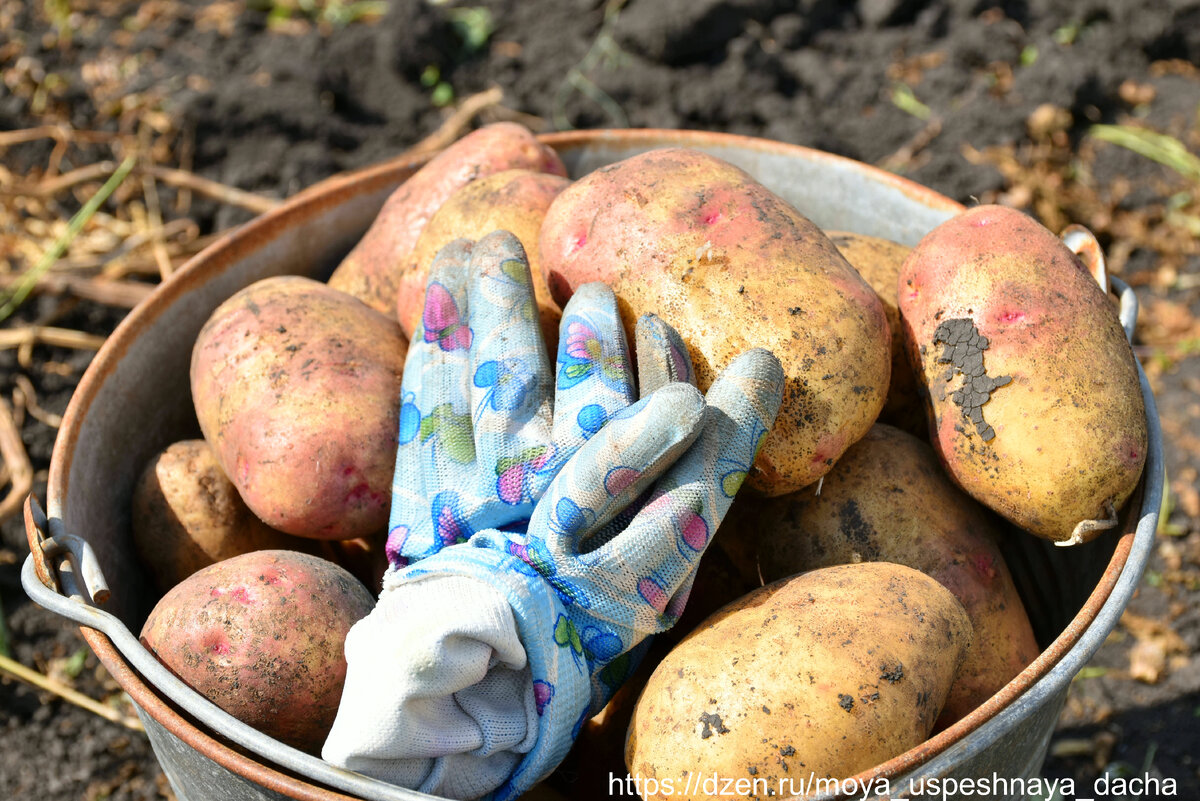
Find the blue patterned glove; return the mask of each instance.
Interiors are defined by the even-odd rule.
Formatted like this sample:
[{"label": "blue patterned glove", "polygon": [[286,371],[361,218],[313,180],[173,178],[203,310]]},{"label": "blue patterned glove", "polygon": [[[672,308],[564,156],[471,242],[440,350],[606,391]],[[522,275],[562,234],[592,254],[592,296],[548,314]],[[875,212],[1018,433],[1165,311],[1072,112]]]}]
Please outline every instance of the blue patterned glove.
[{"label": "blue patterned glove", "polygon": [[612,291],[600,283],[582,287],[563,310],[556,381],[547,359],[525,253],[516,237],[499,230],[474,244],[460,239],[440,251],[431,270],[422,324],[409,350],[403,378],[398,447],[387,550],[392,572],[456,542],[465,542],[476,530],[523,525],[555,473],[612,415],[634,401],[629,355]]},{"label": "blue patterned glove", "polygon": [[[391,538],[393,563],[377,608],[353,628],[346,642],[348,673],[339,714],[322,754],[333,763],[410,787],[455,798],[515,798],[551,772],[565,756],[584,722],[625,679],[648,635],[668,628],[682,611],[700,557],[729,505],[777,412],[782,390],[782,370],[772,354],[756,349],[737,358],[703,397],[687,382],[693,371],[677,334],[655,317],[646,317],[638,325],[639,368],[644,398],[623,408],[603,405],[606,424],[591,438],[578,413],[558,418],[575,424],[580,433],[567,445],[552,435],[549,470],[528,470],[522,480],[541,478],[537,492],[529,491],[529,520],[518,518],[499,484],[495,500],[472,490],[472,506],[457,509],[455,540],[472,531],[469,542],[451,546],[436,524],[446,504],[428,504],[430,537],[411,549],[415,528]],[[604,368],[604,347],[572,348],[572,305],[567,304],[559,363],[559,394]],[[478,453],[486,433],[524,431],[537,414],[491,416],[487,392],[473,396],[471,420],[492,422],[472,435]],[[470,290],[471,334],[431,326],[428,306],[444,302],[430,292],[425,323],[469,348],[475,336],[494,329],[478,325]],[[438,481],[423,491],[434,497],[451,490],[463,498],[468,478]],[[513,357],[498,345],[478,366]],[[458,287],[452,275],[434,270],[434,283]],[[411,401],[430,417],[440,404],[423,405],[416,391]],[[467,284],[487,281],[486,262]],[[594,320],[580,314],[577,321],[595,331]],[[563,447],[571,447],[573,457],[557,461]],[[443,375],[423,365],[423,377]],[[494,515],[483,525],[474,514]],[[619,332],[614,310],[610,331]],[[400,560],[422,558],[406,568]],[[398,471],[399,484],[413,479]]]}]

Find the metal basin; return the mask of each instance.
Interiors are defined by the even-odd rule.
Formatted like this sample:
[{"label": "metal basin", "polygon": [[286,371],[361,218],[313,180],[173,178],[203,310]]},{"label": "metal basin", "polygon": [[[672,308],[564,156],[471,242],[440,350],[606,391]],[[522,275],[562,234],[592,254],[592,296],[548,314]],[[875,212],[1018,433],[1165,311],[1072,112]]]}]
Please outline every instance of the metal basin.
[{"label": "metal basin", "polygon": [[[424,162],[423,158],[405,158],[323,182],[223,238],[188,263],[124,321],[96,356],[70,402],[53,452],[45,515],[35,503],[26,507],[26,524],[32,552],[23,570],[23,584],[34,601],[80,623],[85,640],[136,704],[160,762],[180,799],[401,799],[430,798],[338,769],[266,737],[232,719],[165,671],[134,636],[154,599],[133,553],[129,531],[132,488],[145,462],[171,442],[199,436],[187,384],[191,345],[210,312],[233,293],[262,278],[291,272],[324,279],[366,229],[388,194]],[[1006,554],[1044,650],[1028,668],[972,714],[914,749],[852,779],[814,794],[819,798],[922,797],[953,797],[952,781],[996,777],[1010,781],[990,798],[1024,798],[1021,780],[1038,775],[1069,682],[1111,632],[1137,585],[1152,546],[1163,489],[1162,442],[1154,400],[1142,375],[1151,441],[1143,485],[1127,506],[1120,527],[1086,545],[1064,550],[1027,535],[1012,536]],[[823,227],[880,236],[911,245],[934,226],[963,210],[959,204],[902,178],[853,161],[804,148],[746,137],[697,132],[643,130],[574,132],[541,137],[560,153],[574,178],[603,165],[655,147],[682,145],[699,148],[743,167]],[[1127,332],[1131,332],[1137,308],[1131,291],[1114,279]],[[797,776],[796,793],[813,790]]]}]

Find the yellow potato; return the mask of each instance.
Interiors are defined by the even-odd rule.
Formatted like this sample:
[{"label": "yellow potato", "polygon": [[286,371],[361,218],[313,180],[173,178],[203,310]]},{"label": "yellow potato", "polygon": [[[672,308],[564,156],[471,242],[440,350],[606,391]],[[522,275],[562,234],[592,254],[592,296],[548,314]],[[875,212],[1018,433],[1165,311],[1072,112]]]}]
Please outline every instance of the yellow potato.
[{"label": "yellow potato", "polygon": [[894,427],[878,424],[846,452],[824,480],[820,495],[808,490],[763,502],[755,519],[725,532],[724,538],[737,537],[758,543],[758,568],[766,581],[821,567],[864,561],[885,561],[906,565],[929,575],[953,593],[970,616],[976,638],[952,688],[938,723],[939,729],[952,724],[984,702],[1029,664],[1040,653],[1027,615],[998,546],[1000,534],[996,518],[950,482],[929,445]]},{"label": "yellow potato", "polygon": [[692,633],[659,664],[638,701],[627,740],[626,766],[634,776],[656,778],[659,793],[647,792],[643,797],[670,799],[715,797],[714,792],[684,792],[693,772],[763,783],[751,796],[767,797],[766,787],[775,792],[792,771],[821,778],[847,778],[918,745],[928,737],[972,639],[971,624],[960,603],[937,582],[913,569],[888,563],[865,563],[819,569],[760,588],[718,612]]},{"label": "yellow potato", "polygon": [[166,591],[202,568],[231,557],[259,550],[283,549],[314,552],[313,541],[289,535],[269,527],[251,512],[221,468],[210,446],[203,440],[188,440],[172,444],[150,462],[134,489],[131,528],[135,549],[160,590]]},{"label": "yellow potato", "polygon": [[878,420],[901,428],[908,432],[924,436],[928,427],[925,403],[906,356],[897,300],[897,285],[901,268],[911,248],[885,239],[851,232],[829,231],[828,235],[839,251],[875,291],[883,305],[891,333],[891,372],[887,398]]}]

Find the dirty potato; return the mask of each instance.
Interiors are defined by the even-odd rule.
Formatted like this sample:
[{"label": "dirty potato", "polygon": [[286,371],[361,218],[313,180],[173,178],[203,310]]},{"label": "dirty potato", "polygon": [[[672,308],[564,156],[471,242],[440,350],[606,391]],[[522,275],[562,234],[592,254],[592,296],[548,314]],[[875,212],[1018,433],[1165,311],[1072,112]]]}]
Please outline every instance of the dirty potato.
[{"label": "dirty potato", "polygon": [[654,799],[709,798],[713,793],[685,793],[688,775],[697,771],[735,780],[744,779],[758,790],[747,797],[765,798],[793,768],[820,778],[847,778],[918,745],[928,737],[972,638],[970,621],[958,600],[936,581],[910,568],[887,563],[863,563],[816,570],[762,587],[716,613],[684,640],[657,667],[637,703],[627,740],[626,765],[631,774],[658,779],[660,792],[670,779],[671,790],[646,796]]},{"label": "dirty potato", "polygon": [[248,552],[271,549],[312,550],[312,541],[285,534],[266,525],[250,511],[220,466],[210,446],[203,440],[187,440],[172,444],[154,457],[143,472],[134,490],[131,529],[135,549],[159,590],[164,592],[203,567]]},{"label": "dirty potato", "polygon": [[465,136],[435,156],[393,192],[364,236],[328,279],[330,286],[358,298],[371,307],[390,316],[396,314],[397,298],[400,293],[424,293],[424,278],[407,270],[411,253],[423,228],[435,212],[456,190],[479,178],[508,169],[526,169],[566,176],[566,170],[556,153],[536,140],[526,128],[514,123],[502,122],[485,126]]},{"label": "dirty potato", "polygon": [[751,488],[770,495],[784,494],[816,481],[873,423],[884,403],[890,371],[889,332],[881,301],[818,228],[778,196],[729,163],[692,149],[670,148],[651,151],[594,171],[565,189],[550,206],[540,237],[541,260],[554,298],[562,304],[580,284],[599,280],[612,285],[629,334],[640,314],[652,311],[676,328],[689,347],[702,391],[735,355],[755,346],[771,349],[783,364],[787,382],[779,415],[748,475]]},{"label": "dirty potato", "polygon": [[296,536],[338,540],[369,536],[386,528],[395,460],[401,380],[407,345],[396,321],[317,281],[295,276],[280,276],[259,281],[234,295],[215,310],[199,334],[192,353],[191,388],[200,427],[227,474],[250,509],[268,525]]},{"label": "dirty potato", "polygon": [[347,670],[342,648],[349,628],[373,608],[373,597],[360,582],[339,566],[315,556],[284,550],[265,550],[236,556],[198,571],[164,595],[147,618],[140,635],[142,643],[180,679],[234,717],[280,741],[317,755],[334,720]]},{"label": "dirty potato", "polygon": [[933,417],[932,441],[950,474],[969,494],[1024,529],[1062,544],[1077,544],[1116,524],[1116,512],[1134,490],[1146,460],[1148,437],[1145,410],[1132,350],[1109,299],[1062,241],[1024,213],[1000,206],[980,206],[944,223],[926,235],[909,256],[900,275],[899,300],[908,353],[929,395]]},{"label": "dirty potato", "polygon": [[758,544],[757,566],[766,582],[820,567],[866,561],[884,561],[906,565],[929,575],[953,593],[971,618],[975,638],[944,706],[937,728],[949,726],[986,701],[1038,656],[1039,651],[1028,616],[998,546],[1000,533],[993,515],[955,487],[942,470],[930,446],[899,429],[879,424],[846,452],[825,479],[819,495],[809,490],[765,501],[749,526],[724,532],[725,537],[740,535]]},{"label": "dirty potato", "polygon": [[876,292],[883,306],[891,334],[891,371],[887,397],[877,421],[896,426],[923,437],[928,428],[924,401],[906,356],[897,300],[897,286],[900,270],[911,248],[882,238],[851,232],[829,231],[828,236],[845,258]]}]

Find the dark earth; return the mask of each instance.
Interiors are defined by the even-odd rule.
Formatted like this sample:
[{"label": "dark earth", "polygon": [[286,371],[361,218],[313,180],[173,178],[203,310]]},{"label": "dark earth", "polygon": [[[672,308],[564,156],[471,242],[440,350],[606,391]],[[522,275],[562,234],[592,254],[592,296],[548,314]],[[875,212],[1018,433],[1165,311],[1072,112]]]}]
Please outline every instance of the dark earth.
[{"label": "dark earth", "polygon": [[[996,201],[1027,210],[1056,231],[1072,221],[1091,227],[1108,251],[1110,270],[1135,286],[1143,309],[1135,346],[1152,380],[1161,409],[1172,498],[1152,560],[1130,611],[1072,688],[1043,772],[1048,777],[1074,777],[1084,798],[1098,775],[1174,778],[1179,798],[1200,798],[1200,396],[1200,160],[1200,94],[1200,0],[1052,0],[955,2],[919,0],[628,0],[398,2],[382,4],[253,0],[198,2],[95,0],[0,1],[0,134],[58,122],[77,130],[150,137],[160,145],[160,163],[271,198],[285,198],[326,177],[397,155],[438,129],[459,100],[498,85],[504,98],[475,116],[473,124],[511,118],[538,130],[622,126],[702,129],[755,135],[816,147],[891,169],[967,204]],[[7,677],[0,681],[0,797],[15,799],[146,799],[172,796],[144,736]],[[0,594],[14,658],[127,712],[116,687],[70,625],[26,601],[18,582],[20,564],[28,551],[19,518],[3,521]],[[91,351],[37,346],[23,364],[16,350],[0,350],[0,394],[10,399],[25,375],[48,413],[63,413]],[[0,147],[0,201],[43,176],[52,160],[60,173],[117,157],[107,140],[76,138],[63,150],[44,137]],[[126,313],[123,308],[35,293],[3,327],[45,323],[104,336]],[[165,220],[188,216],[200,236],[227,230],[253,216],[241,206],[160,187]],[[42,498],[55,427],[25,414],[21,429]],[[1114,132],[1155,131],[1184,146],[1174,157],[1113,144]],[[0,258],[9,272],[29,268],[29,259],[3,253],[24,234],[18,213],[0,227]],[[88,195],[67,191],[52,203],[67,218]]]}]

